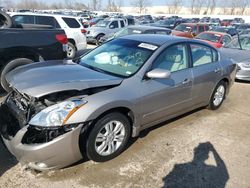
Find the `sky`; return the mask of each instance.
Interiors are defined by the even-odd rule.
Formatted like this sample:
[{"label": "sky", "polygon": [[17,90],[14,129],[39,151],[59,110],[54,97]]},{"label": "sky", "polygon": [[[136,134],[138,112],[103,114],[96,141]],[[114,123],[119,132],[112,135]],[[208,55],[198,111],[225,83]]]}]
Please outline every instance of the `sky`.
[{"label": "sky", "polygon": [[[148,0],[152,6],[155,6],[166,5],[166,2],[172,1],[170,0]],[[40,0],[38,1],[42,1],[49,4],[56,2],[63,2],[66,0]],[[131,6],[131,1],[134,1],[132,0],[123,0],[123,6]],[[186,6],[190,6],[191,0],[182,0],[183,4]],[[81,2],[87,5],[92,1],[90,0],[74,0],[80,2]],[[227,2],[227,0],[217,0],[217,4],[220,6],[223,6],[223,3]],[[108,0],[101,0],[104,7],[105,5],[106,7]],[[13,2],[17,2],[21,0],[12,0]],[[248,0],[249,1],[250,3],[250,0]]]}]

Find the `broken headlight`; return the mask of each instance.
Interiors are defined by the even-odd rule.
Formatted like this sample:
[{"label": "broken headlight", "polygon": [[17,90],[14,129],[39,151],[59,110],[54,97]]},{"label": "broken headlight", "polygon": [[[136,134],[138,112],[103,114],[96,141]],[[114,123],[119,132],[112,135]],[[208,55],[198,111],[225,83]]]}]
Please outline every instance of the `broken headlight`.
[{"label": "broken headlight", "polygon": [[37,114],[31,119],[29,123],[30,125],[47,127],[60,126],[65,125],[68,119],[81,107],[87,103],[87,101],[86,100],[74,99],[76,100],[67,101],[57,104],[51,106],[43,110]]}]

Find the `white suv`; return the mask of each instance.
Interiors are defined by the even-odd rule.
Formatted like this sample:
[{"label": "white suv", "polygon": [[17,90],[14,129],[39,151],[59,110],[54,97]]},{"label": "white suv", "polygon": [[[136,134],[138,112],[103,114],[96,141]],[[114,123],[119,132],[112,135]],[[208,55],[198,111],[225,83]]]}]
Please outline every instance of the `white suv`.
[{"label": "white suv", "polygon": [[82,50],[86,49],[87,45],[86,38],[85,34],[86,32],[82,25],[76,17],[70,16],[60,15],[48,14],[26,13],[10,13],[11,18],[12,16],[13,24],[19,25],[24,24],[31,24],[48,25],[53,27],[51,28],[56,28],[64,30],[68,38],[69,43],[68,44],[68,52],[67,56],[70,58],[74,57],[77,50]]}]

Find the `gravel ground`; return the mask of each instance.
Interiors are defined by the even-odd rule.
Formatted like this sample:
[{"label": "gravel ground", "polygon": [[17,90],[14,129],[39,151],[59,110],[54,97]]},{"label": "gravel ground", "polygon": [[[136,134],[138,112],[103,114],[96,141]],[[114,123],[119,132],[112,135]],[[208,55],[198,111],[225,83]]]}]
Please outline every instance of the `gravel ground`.
[{"label": "gravel ground", "polygon": [[113,160],[105,163],[96,163],[89,161],[80,163],[76,165],[63,169],[39,173],[33,171],[22,166],[0,145],[0,187],[34,187],[51,187],[55,188],[68,187],[130,187],[145,187],[149,188],[162,187],[231,187],[250,188],[250,151],[249,147],[250,143],[250,84],[242,83],[235,83],[228,97],[222,107],[216,111],[210,111],[206,109],[201,109],[182,117],[158,126],[142,133],[139,138],[133,140],[130,147],[121,155]]}]

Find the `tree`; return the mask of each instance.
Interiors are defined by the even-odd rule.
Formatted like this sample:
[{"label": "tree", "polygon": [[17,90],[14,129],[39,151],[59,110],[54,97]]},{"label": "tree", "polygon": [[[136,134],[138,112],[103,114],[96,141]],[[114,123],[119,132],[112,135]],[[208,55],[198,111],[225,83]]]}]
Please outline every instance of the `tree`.
[{"label": "tree", "polygon": [[183,0],[174,0],[170,1],[169,3],[167,3],[169,11],[168,9],[168,13],[172,14],[176,14],[179,13],[183,2],[181,1]]},{"label": "tree", "polygon": [[146,12],[146,7],[149,6],[150,6],[150,1],[148,0],[132,0],[131,3],[132,6],[136,7],[139,11],[138,10],[139,13]]},{"label": "tree", "polygon": [[91,0],[90,7],[89,8],[95,11],[97,10],[101,10],[101,2],[102,4],[101,0]]}]

